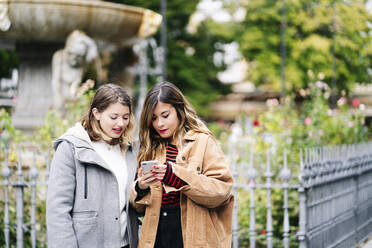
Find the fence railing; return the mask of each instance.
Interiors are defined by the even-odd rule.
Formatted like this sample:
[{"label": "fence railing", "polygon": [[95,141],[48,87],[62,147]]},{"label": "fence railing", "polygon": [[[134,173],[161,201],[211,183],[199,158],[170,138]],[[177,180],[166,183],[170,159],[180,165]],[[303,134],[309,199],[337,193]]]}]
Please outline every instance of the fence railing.
[{"label": "fence railing", "polygon": [[[335,248],[350,248],[360,243],[372,234],[372,143],[359,144],[344,146],[313,148],[305,149],[299,152],[299,156],[296,177],[294,177],[287,160],[288,155],[285,149],[280,158],[274,157],[281,162],[273,164],[274,153],[269,150],[266,155],[266,159],[262,160],[262,154],[257,154],[247,145],[239,148],[236,142],[232,141],[229,153],[235,181],[234,188],[235,195],[244,192],[249,193],[249,247],[254,248],[257,244],[257,221],[256,216],[257,210],[255,196],[258,190],[266,190],[266,223],[265,230],[267,248],[276,247],[273,243],[272,191],[279,188],[282,192],[282,202],[281,211],[283,211],[282,229],[281,238],[282,247],[290,247],[290,239],[291,233],[289,213],[289,190],[297,190],[298,217],[296,237],[300,248],[320,248],[324,247]],[[239,237],[247,232],[239,227],[238,217],[239,201],[236,200],[233,222],[233,248],[239,247]],[[292,166],[292,170],[296,170],[296,166]],[[261,155],[261,159],[254,158]],[[273,165],[277,169],[273,171]]]},{"label": "fence railing", "polygon": [[[252,147],[246,146],[238,146],[236,142],[231,142],[229,156],[235,181],[233,189],[236,196],[246,192],[249,200],[249,230],[243,230],[238,220],[239,204],[239,197],[235,198],[233,222],[233,247],[238,248],[241,236],[248,233],[250,248],[258,246],[259,236],[263,236],[257,228],[258,222],[258,206],[263,203],[256,199],[257,194],[264,192],[262,201],[266,202],[265,209],[265,246],[270,247],[277,247],[274,239],[281,239],[281,246],[287,248],[295,237],[299,248],[319,248],[323,247],[346,248],[352,247],[366,239],[372,232],[372,175],[372,143],[343,146],[304,149],[296,159],[299,163],[295,166],[288,161],[294,161],[294,153],[285,152],[279,157],[270,150],[263,156],[254,152]],[[45,188],[48,177],[50,161],[49,153],[39,155],[34,152],[28,152],[25,159],[23,154],[18,151],[16,160],[10,158],[5,151],[1,172],[2,179],[1,184],[4,194],[3,213],[4,247],[8,248],[15,245],[11,243],[11,229],[16,230],[16,247],[21,248],[25,247],[25,231],[29,234],[30,246],[37,247],[37,237],[46,233],[37,233],[38,226],[46,224],[37,219],[37,194],[43,189],[43,194],[41,198],[45,197]],[[273,199],[279,189],[282,199],[280,209],[282,213],[282,220],[278,221],[273,217],[274,203]],[[290,224],[290,213],[294,203],[298,209],[298,221],[295,225],[298,233],[294,234]],[[275,232],[277,221],[282,225],[280,237]],[[12,220],[10,214],[10,209],[15,207],[16,215]],[[289,197],[290,192],[296,192],[296,201]],[[25,189],[30,199],[25,203]],[[29,216],[25,222],[25,208]]]},{"label": "fence railing", "polygon": [[[21,152],[19,149],[16,154],[17,161],[12,161],[9,157],[9,152],[4,149],[4,160],[2,164],[1,175],[4,179],[1,183],[4,189],[4,230],[4,247],[9,248],[11,244],[10,239],[11,235],[10,234],[11,228],[15,227],[16,231],[16,248],[25,248],[25,240],[24,235],[25,231],[30,232],[31,246],[33,248],[37,248],[37,222],[36,218],[37,214],[37,198],[38,186],[46,186],[49,175],[49,171],[50,159],[49,152],[44,154],[38,154],[34,151]],[[10,225],[15,221],[10,219],[10,208],[14,206],[14,200],[15,204],[16,220],[15,225]],[[25,207],[30,207],[30,211],[29,222],[25,223]],[[30,202],[26,202],[28,206],[25,206],[25,189],[30,190]],[[42,164],[43,170],[37,169],[37,164],[39,162]],[[11,197],[11,190],[15,190],[15,198]],[[40,172],[44,172],[43,179],[39,176]],[[25,156],[27,161],[22,161]],[[41,197],[45,199],[45,193]],[[13,243],[11,247],[15,247]]]},{"label": "fence railing", "polygon": [[352,247],[364,240],[372,233],[372,143],[366,143],[357,145],[341,146],[334,148],[322,148],[306,150],[302,168],[302,183],[306,189],[307,232],[307,236],[309,247]]}]

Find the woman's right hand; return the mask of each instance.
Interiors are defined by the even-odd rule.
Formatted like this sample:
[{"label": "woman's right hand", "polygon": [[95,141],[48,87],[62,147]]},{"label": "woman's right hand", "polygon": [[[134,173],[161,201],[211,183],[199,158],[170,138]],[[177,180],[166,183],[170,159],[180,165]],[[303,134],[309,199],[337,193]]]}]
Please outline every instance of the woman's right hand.
[{"label": "woman's right hand", "polygon": [[143,174],[143,169],[141,168],[139,168],[138,177],[138,181],[137,181],[139,189],[145,190],[152,184],[158,181],[153,172],[151,171],[145,174]]}]

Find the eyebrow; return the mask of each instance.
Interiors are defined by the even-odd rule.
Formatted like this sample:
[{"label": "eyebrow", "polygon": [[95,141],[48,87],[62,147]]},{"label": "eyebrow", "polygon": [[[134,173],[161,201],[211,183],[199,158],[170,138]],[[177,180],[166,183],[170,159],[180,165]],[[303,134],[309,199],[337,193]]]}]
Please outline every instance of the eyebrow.
[{"label": "eyebrow", "polygon": [[[110,115],[120,116],[122,114],[116,113],[111,113]],[[130,113],[124,113],[123,115],[125,116],[126,115],[130,115]]]}]

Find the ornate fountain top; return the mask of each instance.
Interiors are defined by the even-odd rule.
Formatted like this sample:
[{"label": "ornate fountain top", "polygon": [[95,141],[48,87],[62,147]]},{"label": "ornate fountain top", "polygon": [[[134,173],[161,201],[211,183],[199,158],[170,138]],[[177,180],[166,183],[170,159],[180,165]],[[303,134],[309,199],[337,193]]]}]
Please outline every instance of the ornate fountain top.
[{"label": "ornate fountain top", "polygon": [[161,15],[146,9],[120,4],[95,0],[0,0],[0,39],[5,39],[39,41],[64,41],[68,35],[74,30],[78,29],[83,31],[88,35],[96,40],[123,46],[133,45],[137,38],[145,38],[155,33],[160,24],[162,19]]}]

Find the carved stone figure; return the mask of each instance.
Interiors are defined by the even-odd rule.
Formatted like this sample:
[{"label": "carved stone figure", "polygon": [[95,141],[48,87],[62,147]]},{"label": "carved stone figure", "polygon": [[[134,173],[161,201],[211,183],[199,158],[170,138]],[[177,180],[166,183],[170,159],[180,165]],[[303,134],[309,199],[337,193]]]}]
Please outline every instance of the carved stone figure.
[{"label": "carved stone figure", "polygon": [[4,31],[8,31],[11,25],[11,23],[8,14],[9,10],[8,5],[7,3],[0,3],[0,30],[6,32]]},{"label": "carved stone figure", "polygon": [[67,99],[73,99],[76,95],[78,89],[82,79],[84,70],[87,64],[93,61],[98,55],[98,50],[94,40],[87,36],[84,32],[75,29],[68,37],[64,48],[54,53],[52,61],[52,79],[53,101],[53,107],[58,113],[63,114],[64,112],[64,106]]}]

